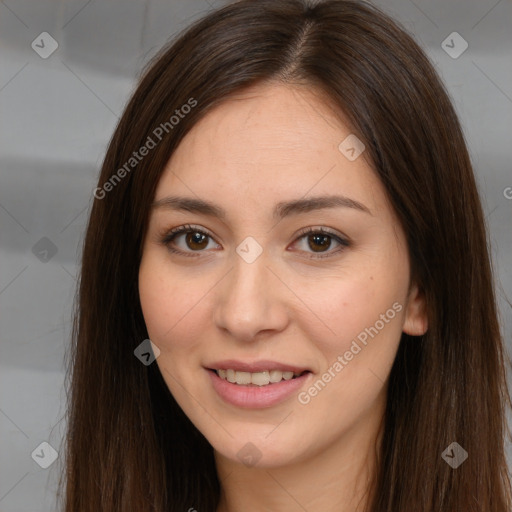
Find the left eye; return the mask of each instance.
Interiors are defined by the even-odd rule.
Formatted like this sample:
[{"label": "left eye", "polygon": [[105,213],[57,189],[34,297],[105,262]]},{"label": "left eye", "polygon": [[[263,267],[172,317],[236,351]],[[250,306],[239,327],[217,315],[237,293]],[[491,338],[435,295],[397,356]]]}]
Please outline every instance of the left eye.
[{"label": "left eye", "polygon": [[[191,226],[183,226],[172,230],[163,236],[162,242],[171,252],[194,257],[199,255],[194,253],[202,252],[209,247],[209,238],[213,243],[213,237],[208,233],[199,228]],[[308,228],[302,231],[296,241],[303,241],[303,247],[309,248],[314,254],[308,257],[316,259],[327,257],[340,252],[349,245],[348,241],[342,237],[323,228]],[[184,237],[186,248],[175,248],[180,237]],[[333,241],[342,247],[334,251],[327,251],[331,248]]]},{"label": "left eye", "polygon": [[[297,239],[299,241],[303,241],[303,246],[305,245],[315,253],[320,253],[323,255],[315,256],[310,257],[318,258],[327,257],[337,253],[343,250],[343,248],[349,245],[348,241],[341,237],[335,234],[321,229],[308,231]],[[337,250],[327,252],[327,250],[331,248],[333,241],[341,247]]]}]

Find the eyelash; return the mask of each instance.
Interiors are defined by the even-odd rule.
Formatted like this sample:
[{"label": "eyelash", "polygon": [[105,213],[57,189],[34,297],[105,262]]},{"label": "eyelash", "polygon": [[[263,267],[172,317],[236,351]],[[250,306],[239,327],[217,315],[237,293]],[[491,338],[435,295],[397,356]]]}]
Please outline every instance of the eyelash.
[{"label": "eyelash", "polygon": [[[214,240],[214,238],[207,232],[200,228],[188,224],[164,232],[160,237],[162,245],[165,245],[170,252],[188,257],[198,257],[200,252],[206,252],[204,251],[182,251],[171,247],[170,244],[175,238],[181,234],[193,232],[202,234]],[[316,253],[317,255],[307,257],[311,259],[315,260],[330,257],[343,251],[345,248],[350,246],[350,242],[346,239],[324,228],[314,228],[308,227],[300,231],[296,240],[299,240],[308,235],[315,234],[327,235],[343,246],[334,251],[323,253]]]}]

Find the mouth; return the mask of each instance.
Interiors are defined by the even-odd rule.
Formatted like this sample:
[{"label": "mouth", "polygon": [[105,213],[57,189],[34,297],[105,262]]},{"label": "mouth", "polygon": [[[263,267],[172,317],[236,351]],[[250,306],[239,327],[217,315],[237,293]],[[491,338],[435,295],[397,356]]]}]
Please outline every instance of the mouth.
[{"label": "mouth", "polygon": [[210,368],[208,370],[216,374],[221,379],[235,385],[247,387],[255,387],[270,386],[285,381],[293,380],[299,378],[307,373],[312,373],[308,370],[299,371],[277,370],[266,370],[255,372],[244,371],[232,369],[224,369],[220,368],[216,369]]},{"label": "mouth", "polygon": [[309,368],[272,360],[261,360],[251,362],[233,359],[211,362],[204,367],[210,377],[210,382],[214,390],[223,401],[238,408],[253,409],[269,408],[289,401],[292,396],[297,393],[310,382],[313,377],[313,373]]}]

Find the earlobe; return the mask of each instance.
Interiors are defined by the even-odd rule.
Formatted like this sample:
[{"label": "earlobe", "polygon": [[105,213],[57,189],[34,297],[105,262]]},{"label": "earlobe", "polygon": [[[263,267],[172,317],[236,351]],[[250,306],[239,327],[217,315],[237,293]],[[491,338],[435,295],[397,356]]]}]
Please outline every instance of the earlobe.
[{"label": "earlobe", "polygon": [[402,329],[404,333],[414,336],[420,336],[426,333],[428,329],[428,321],[425,298],[423,291],[415,284],[411,288],[408,299],[406,308],[404,324]]}]

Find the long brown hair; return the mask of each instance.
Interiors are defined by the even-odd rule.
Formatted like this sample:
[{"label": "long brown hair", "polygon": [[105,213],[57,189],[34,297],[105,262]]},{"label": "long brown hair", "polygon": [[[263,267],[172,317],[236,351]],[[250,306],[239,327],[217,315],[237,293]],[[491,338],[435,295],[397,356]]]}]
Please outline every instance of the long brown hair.
[{"label": "long brown hair", "polygon": [[[505,456],[506,408],[511,402],[506,384],[504,351],[497,316],[483,214],[464,137],[448,95],[424,53],[404,29],[377,8],[361,1],[329,0],[318,3],[296,0],[244,0],[221,7],[195,23],[152,60],[127,106],[107,149],[86,231],[69,363],[68,428],[66,440],[63,504],[65,512],[163,511],[215,511],[221,491],[211,446],[180,409],[170,393],[155,363],[145,367],[134,355],[134,349],[148,337],[139,302],[138,271],[150,207],[163,168],[186,133],[212,108],[245,87],[264,82],[300,84],[319,90],[336,111],[343,112],[362,141],[406,233],[414,277],[425,293],[429,323],[428,333],[421,337],[403,336],[390,376],[388,402],[372,502],[367,503],[369,512],[503,512],[511,509],[511,491]],[[455,441],[468,452],[468,459],[455,470],[440,455]],[[156,144],[135,163],[130,160],[141,147],[149,145],[148,136]],[[160,139],[155,136],[156,127],[166,127]],[[182,115],[170,122],[177,109]]]}]

